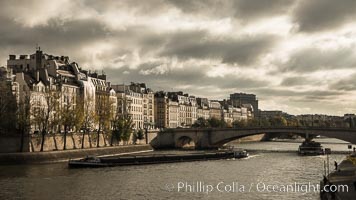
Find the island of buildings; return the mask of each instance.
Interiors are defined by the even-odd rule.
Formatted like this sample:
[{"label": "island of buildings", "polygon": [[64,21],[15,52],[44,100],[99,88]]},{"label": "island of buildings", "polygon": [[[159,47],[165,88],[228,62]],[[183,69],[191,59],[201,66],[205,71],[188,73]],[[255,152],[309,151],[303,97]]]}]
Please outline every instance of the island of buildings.
[{"label": "island of buildings", "polygon": [[[118,127],[122,129],[125,125],[130,124],[126,128],[138,131],[144,129],[183,128],[194,126],[198,119],[209,120],[213,119],[219,121],[224,122],[225,126],[232,127],[235,122],[245,122],[255,119],[269,119],[279,115],[289,119],[294,117],[280,111],[260,111],[258,107],[258,101],[255,94],[235,93],[230,95],[230,99],[218,100],[210,100],[206,98],[196,97],[180,91],[175,92],[155,91],[147,87],[145,83],[115,84],[108,82],[105,74],[100,74],[83,69],[75,62],[70,61],[69,57],[49,55],[38,49],[31,55],[10,55],[6,67],[0,67],[0,88],[1,92],[0,101],[0,130],[1,134],[7,134],[13,130],[23,135],[39,135],[76,132],[84,132],[97,132],[99,137],[104,132],[111,132]],[[329,118],[335,122],[345,120],[341,118],[318,115],[303,115],[295,117],[298,120],[302,119],[319,123],[324,122]],[[126,136],[127,141],[133,136]],[[28,146],[24,151],[30,151]],[[126,124],[121,121],[126,119]],[[116,138],[112,136],[111,141]],[[140,135],[139,139],[144,138]]]}]

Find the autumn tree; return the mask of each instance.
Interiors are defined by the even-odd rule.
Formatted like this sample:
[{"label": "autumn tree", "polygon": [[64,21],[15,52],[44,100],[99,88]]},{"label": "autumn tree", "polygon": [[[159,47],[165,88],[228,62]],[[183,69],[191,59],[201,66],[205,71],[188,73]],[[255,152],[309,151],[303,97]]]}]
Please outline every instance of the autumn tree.
[{"label": "autumn tree", "polygon": [[15,95],[12,94],[12,90],[10,82],[5,81],[1,80],[0,83],[0,131],[9,132],[9,131],[13,131],[15,129],[16,111],[17,108]]},{"label": "autumn tree", "polygon": [[24,91],[24,93],[22,97],[20,98],[17,110],[17,115],[16,113],[17,119],[18,130],[22,133],[21,134],[20,151],[23,152],[24,150],[24,142],[25,136],[29,134],[31,124],[30,119],[31,114],[30,109],[31,104],[30,103],[30,96],[29,92]]},{"label": "autumn tree", "polygon": [[258,121],[259,126],[263,127],[267,127],[271,126],[271,124],[268,118],[264,117],[260,117],[257,119]]},{"label": "autumn tree", "polygon": [[248,119],[247,122],[247,126],[250,127],[258,127],[260,124],[259,120],[255,119],[257,118],[251,118],[253,119]]},{"label": "autumn tree", "polygon": [[300,126],[300,125],[299,121],[295,118],[290,118],[292,119],[288,119],[287,122],[288,126]]},{"label": "autumn tree", "polygon": [[54,116],[59,104],[60,94],[61,93],[56,90],[51,90],[50,88],[46,88],[45,92],[37,91],[33,99],[31,99],[31,107],[34,107],[33,113],[33,117],[36,124],[40,127],[41,133],[41,145],[40,150],[42,153],[44,147],[45,137],[48,133],[50,127],[54,127],[53,126],[55,123],[56,125]]},{"label": "autumn tree", "polygon": [[[105,95],[102,95],[97,97],[98,99],[96,102],[96,112],[98,124],[97,135],[97,147],[99,147],[100,138],[100,134],[102,131],[103,137],[104,135],[105,136],[105,132],[107,132],[110,130],[111,126],[112,116],[113,114],[111,101],[109,100],[109,96]],[[105,140],[105,137],[104,137],[104,142],[106,146]]]},{"label": "autumn tree", "polygon": [[211,118],[207,120],[209,125],[209,127],[216,128],[222,128],[226,127],[226,122],[222,119],[218,119],[214,117]]},{"label": "autumn tree", "polygon": [[79,101],[78,107],[80,105],[82,105],[79,112],[81,113],[82,117],[81,123],[80,123],[83,130],[82,141],[82,145],[81,147],[83,150],[84,146],[85,138],[85,134],[87,134],[88,135],[90,147],[91,147],[92,144],[91,143],[90,131],[94,128],[97,121],[97,116],[95,110],[94,98],[88,97],[84,100],[82,97]]},{"label": "autumn tree", "polygon": [[209,123],[208,120],[205,119],[201,117],[199,117],[194,123],[192,126],[192,127],[197,128],[205,128],[209,127]]},{"label": "autumn tree", "polygon": [[270,119],[271,126],[286,126],[287,124],[287,120],[282,116],[275,116],[271,118]]},{"label": "autumn tree", "polygon": [[121,132],[121,138],[124,142],[126,145],[129,140],[133,130],[134,124],[134,123],[131,116],[127,115],[128,116],[121,117],[120,120],[122,124]]},{"label": "autumn tree", "polygon": [[247,126],[247,124],[246,120],[235,120],[232,125],[233,125],[234,128],[242,128]]},{"label": "autumn tree", "polygon": [[117,142],[120,142],[121,140],[121,136],[123,128],[123,121],[119,115],[117,114],[116,114],[114,119],[112,121],[112,127],[111,136],[110,145],[113,146],[114,139],[116,139]]},{"label": "autumn tree", "polygon": [[59,115],[60,121],[60,125],[63,126],[64,131],[63,138],[63,150],[66,150],[67,135],[68,135],[69,130],[79,130],[83,121],[83,115],[81,107],[82,106],[76,97],[77,96],[65,96],[66,95],[62,96],[62,98],[66,98],[62,100],[62,104],[60,107]]},{"label": "autumn tree", "polygon": [[144,133],[142,129],[140,129],[138,130],[136,135],[138,140],[141,140],[145,138]]}]

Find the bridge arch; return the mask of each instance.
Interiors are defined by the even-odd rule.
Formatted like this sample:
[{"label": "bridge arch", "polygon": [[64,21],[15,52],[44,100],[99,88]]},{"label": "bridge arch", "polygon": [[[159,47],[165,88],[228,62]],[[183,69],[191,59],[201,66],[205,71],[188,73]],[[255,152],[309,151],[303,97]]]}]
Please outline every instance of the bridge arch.
[{"label": "bridge arch", "polygon": [[[249,133],[245,135],[241,135],[233,136],[229,138],[226,138],[220,141],[213,144],[213,145],[222,146],[227,143],[232,142],[232,141],[247,137],[262,134],[272,134],[268,132],[256,132],[254,133]],[[272,133],[284,135],[291,134],[303,137],[304,138],[306,137],[306,133],[301,133],[287,132],[289,133],[283,132],[274,132]],[[310,138],[313,138],[317,136],[318,135],[309,135]]]},{"label": "bridge arch", "polygon": [[196,145],[194,140],[192,140],[194,139],[188,136],[182,136],[180,137],[176,140],[175,145],[176,148],[180,148],[184,149],[189,148],[189,149],[192,148],[194,149]]},{"label": "bridge arch", "polygon": [[[251,136],[263,133],[269,133],[290,134],[294,134],[303,136],[307,134],[312,137],[318,135],[325,136],[330,138],[334,138],[356,144],[356,129],[332,129],[310,128],[309,129],[303,128],[296,128],[282,127],[280,128],[252,128],[236,130],[230,129],[231,130],[226,129],[218,130],[212,136],[210,144],[215,147],[219,147],[231,141],[248,136]],[[222,136],[221,133],[225,133]]]}]

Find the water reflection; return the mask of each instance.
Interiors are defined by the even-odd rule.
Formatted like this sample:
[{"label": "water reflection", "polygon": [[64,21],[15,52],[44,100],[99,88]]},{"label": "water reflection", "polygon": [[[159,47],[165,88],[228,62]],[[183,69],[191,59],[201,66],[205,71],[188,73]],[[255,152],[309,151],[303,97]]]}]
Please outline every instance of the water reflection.
[{"label": "water reflection", "polygon": [[[301,157],[294,153],[254,153],[250,158],[239,160],[222,160],[152,165],[89,169],[68,169],[66,163],[48,164],[44,165],[0,166],[0,199],[128,199],[286,199],[319,199],[319,193],[281,193],[259,192],[255,189],[250,192],[219,192],[215,191],[209,194],[196,192],[178,192],[175,187],[173,191],[167,191],[166,185],[170,184],[176,187],[179,182],[195,183],[200,181],[206,184],[211,184],[215,185],[220,182],[229,183],[235,182],[248,186],[262,182],[268,184],[291,184],[295,182],[302,184],[310,183],[317,184],[323,175],[323,163],[326,156],[308,157]],[[251,143],[238,145],[247,148],[254,148],[268,149],[277,147],[288,150],[297,148],[299,143],[264,142],[260,143]],[[332,149],[343,150],[348,147],[344,144],[330,144]],[[331,160],[341,161],[346,155],[331,155]]]}]

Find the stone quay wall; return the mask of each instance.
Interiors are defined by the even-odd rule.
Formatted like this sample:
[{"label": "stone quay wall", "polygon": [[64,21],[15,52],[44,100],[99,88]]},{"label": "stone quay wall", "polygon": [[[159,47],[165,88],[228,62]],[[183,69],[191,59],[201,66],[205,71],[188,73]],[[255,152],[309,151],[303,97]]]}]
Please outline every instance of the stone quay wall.
[{"label": "stone quay wall", "polygon": [[149,145],[125,145],[123,146],[104,147],[94,148],[80,149],[76,149],[61,151],[35,152],[8,153],[0,153],[0,165],[26,164],[45,163],[62,162],[66,162],[71,159],[75,159],[82,158],[88,156],[109,156],[127,154],[139,153],[141,152],[152,151],[152,147]]},{"label": "stone quay wall", "polygon": [[[0,134],[0,153],[10,153],[21,152],[21,134],[9,133],[7,134]],[[64,149],[64,136],[61,134],[56,134],[52,135],[46,135],[44,144],[43,151],[58,151]],[[27,135],[23,137],[23,152],[39,152],[40,150],[42,139],[41,135]],[[69,133],[66,137],[66,150],[75,149],[82,149],[83,133]],[[84,134],[84,149],[91,148],[97,148],[97,142],[98,140],[97,133],[94,132],[89,134]],[[99,134],[99,147],[109,147],[111,142],[111,136],[107,135]],[[113,140],[113,146],[128,145],[133,145],[133,140],[132,136],[127,142]],[[147,135],[148,137],[148,144],[156,136],[158,131],[150,130]],[[146,144],[146,140],[145,138],[142,140],[137,140],[135,144]]]}]

